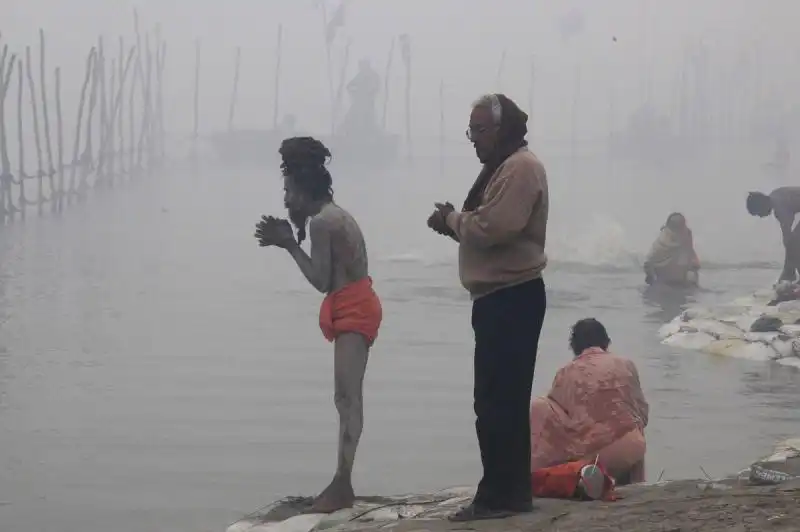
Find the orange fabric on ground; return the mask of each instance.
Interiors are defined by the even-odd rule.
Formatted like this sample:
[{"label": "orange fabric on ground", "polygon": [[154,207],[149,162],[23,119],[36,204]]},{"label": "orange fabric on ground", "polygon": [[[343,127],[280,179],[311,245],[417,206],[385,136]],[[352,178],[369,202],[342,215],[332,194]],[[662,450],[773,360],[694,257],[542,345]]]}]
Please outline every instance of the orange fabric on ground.
[{"label": "orange fabric on ground", "polygon": [[379,299],[372,287],[372,277],[366,277],[358,281],[346,285],[340,289],[327,295],[320,306],[319,322],[322,333],[328,341],[333,342],[340,333],[351,332],[362,334],[368,341],[371,347],[377,337],[382,318],[382,307]]},{"label": "orange fabric on ground", "polygon": [[[588,460],[580,460],[561,464],[537,470],[532,473],[532,492],[534,497],[539,498],[573,499],[578,498],[578,489],[581,471],[583,467],[594,463]],[[604,493],[602,500],[609,501],[614,501],[617,497],[614,491],[614,480],[600,467],[606,478]]]}]

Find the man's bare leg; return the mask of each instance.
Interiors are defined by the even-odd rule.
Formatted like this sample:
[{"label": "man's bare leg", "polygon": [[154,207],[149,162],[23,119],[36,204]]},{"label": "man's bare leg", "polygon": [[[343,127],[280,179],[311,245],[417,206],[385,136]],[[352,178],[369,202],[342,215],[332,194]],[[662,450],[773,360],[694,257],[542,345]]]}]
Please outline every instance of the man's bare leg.
[{"label": "man's bare leg", "polygon": [[335,383],[335,403],[339,416],[339,434],[337,471],[331,483],[318,497],[313,506],[313,510],[321,512],[331,512],[344,508],[353,507],[355,496],[351,479],[354,460],[363,426],[363,383],[369,352],[368,341],[359,333],[343,333],[335,341],[334,367]]}]

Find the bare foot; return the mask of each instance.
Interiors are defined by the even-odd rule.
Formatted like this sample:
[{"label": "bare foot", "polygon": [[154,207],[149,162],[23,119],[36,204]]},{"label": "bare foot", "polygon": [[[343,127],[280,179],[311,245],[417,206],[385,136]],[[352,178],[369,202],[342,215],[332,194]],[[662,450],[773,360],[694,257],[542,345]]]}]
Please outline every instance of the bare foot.
[{"label": "bare foot", "polygon": [[338,510],[346,508],[352,508],[355,501],[355,496],[351,483],[346,481],[334,479],[331,483],[315,500],[312,506],[312,511],[320,513],[332,513]]}]

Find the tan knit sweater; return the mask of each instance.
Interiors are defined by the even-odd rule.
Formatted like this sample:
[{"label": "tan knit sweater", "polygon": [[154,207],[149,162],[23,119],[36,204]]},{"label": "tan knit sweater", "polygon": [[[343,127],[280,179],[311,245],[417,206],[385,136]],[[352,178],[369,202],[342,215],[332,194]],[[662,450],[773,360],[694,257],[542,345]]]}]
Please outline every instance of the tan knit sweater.
[{"label": "tan knit sweater", "polygon": [[451,212],[447,218],[447,224],[454,230],[459,242],[459,269],[461,282],[474,299],[502,288],[522,283],[540,277],[547,262],[545,251],[546,230],[549,206],[547,178],[544,167],[535,155],[526,148],[521,148],[500,165],[491,178],[485,190],[480,206],[473,212]]}]

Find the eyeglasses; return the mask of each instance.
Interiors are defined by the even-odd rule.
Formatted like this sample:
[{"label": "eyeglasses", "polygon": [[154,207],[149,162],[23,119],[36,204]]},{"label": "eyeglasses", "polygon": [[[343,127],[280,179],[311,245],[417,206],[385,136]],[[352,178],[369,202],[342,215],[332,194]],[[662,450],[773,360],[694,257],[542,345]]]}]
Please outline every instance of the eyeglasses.
[{"label": "eyeglasses", "polygon": [[484,133],[489,129],[485,126],[469,126],[465,131],[466,138],[471,141],[474,140],[475,135],[476,136]]}]

